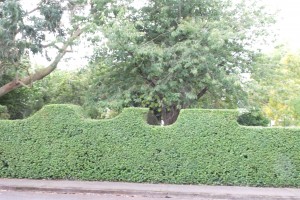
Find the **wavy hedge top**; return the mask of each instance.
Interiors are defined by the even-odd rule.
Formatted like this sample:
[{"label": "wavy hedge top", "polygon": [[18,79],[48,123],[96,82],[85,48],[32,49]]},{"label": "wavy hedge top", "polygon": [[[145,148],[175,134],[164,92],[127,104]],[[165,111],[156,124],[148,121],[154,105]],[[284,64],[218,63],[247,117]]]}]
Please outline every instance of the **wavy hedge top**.
[{"label": "wavy hedge top", "polygon": [[[62,119],[79,120],[83,120],[90,121],[91,119],[85,115],[83,109],[79,106],[67,104],[52,104],[44,107],[39,111],[32,116],[28,118],[19,120],[11,120],[17,123],[21,121],[33,121],[37,120],[41,121],[43,120],[47,121],[51,120],[58,121]],[[218,124],[219,120],[229,120],[232,123],[237,125],[236,120],[238,112],[235,110],[213,110],[191,109],[183,109],[180,114],[175,124],[183,124],[187,123],[187,120],[190,122],[202,120],[206,123],[209,121],[213,121]],[[121,114],[114,118],[110,119],[92,120],[101,123],[106,123],[112,120],[116,121],[124,119],[124,118],[129,121],[134,121],[138,122],[142,124],[147,124],[145,117],[149,110],[146,108],[125,108]],[[215,118],[213,119],[207,120],[208,116]],[[5,123],[10,120],[3,121],[5,125]]]},{"label": "wavy hedge top", "polygon": [[6,120],[0,121],[0,177],[22,178],[73,179],[140,182],[155,182],[197,184],[250,185],[259,186],[300,186],[300,128],[276,128],[244,127],[237,124],[236,120],[237,112],[226,110],[182,110],[176,123],[170,126],[164,127],[147,125],[145,117],[148,109],[132,108],[125,109],[117,118],[106,120],[94,120],[88,119],[84,116],[81,108],[73,105],[51,105],[45,107],[29,119],[12,121]]}]

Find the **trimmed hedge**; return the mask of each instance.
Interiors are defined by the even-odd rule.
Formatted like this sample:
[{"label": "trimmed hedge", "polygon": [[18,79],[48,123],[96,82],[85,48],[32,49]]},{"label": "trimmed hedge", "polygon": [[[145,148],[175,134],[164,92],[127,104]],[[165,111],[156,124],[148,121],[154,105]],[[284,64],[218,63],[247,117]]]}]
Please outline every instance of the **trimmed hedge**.
[{"label": "trimmed hedge", "polygon": [[130,108],[126,109],[116,118],[108,120],[98,120],[86,119],[80,107],[69,105],[51,105],[45,107],[29,119],[12,121],[8,120],[0,120],[0,177],[5,178],[63,179],[115,181],[190,184],[232,185],[269,186],[281,187],[285,186],[300,187],[300,128],[275,128],[247,127],[239,126],[236,121],[237,111],[221,110],[182,110],[176,123],[168,127],[150,126],[146,122],[147,109]]}]

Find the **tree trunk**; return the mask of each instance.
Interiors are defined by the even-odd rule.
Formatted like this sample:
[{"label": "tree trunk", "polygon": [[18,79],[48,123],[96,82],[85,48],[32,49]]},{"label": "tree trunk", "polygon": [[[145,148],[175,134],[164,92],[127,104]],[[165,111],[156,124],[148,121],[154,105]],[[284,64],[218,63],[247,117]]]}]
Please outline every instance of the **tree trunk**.
[{"label": "tree trunk", "polygon": [[[170,125],[176,122],[177,119],[179,115],[180,111],[180,109],[178,109],[176,105],[173,105],[167,108],[164,106],[160,109],[162,110],[161,113],[162,125]],[[197,98],[198,100],[204,95],[205,95],[208,90],[208,87],[206,86],[197,94]],[[185,104],[180,106],[183,108],[184,109],[189,107],[189,104]],[[162,100],[162,97],[161,98]]]},{"label": "tree trunk", "polygon": [[179,115],[180,111],[177,107],[176,105],[173,105],[168,108],[168,109],[165,107],[162,108],[162,117],[161,117],[163,121],[163,125],[170,125],[174,123],[177,119]]}]

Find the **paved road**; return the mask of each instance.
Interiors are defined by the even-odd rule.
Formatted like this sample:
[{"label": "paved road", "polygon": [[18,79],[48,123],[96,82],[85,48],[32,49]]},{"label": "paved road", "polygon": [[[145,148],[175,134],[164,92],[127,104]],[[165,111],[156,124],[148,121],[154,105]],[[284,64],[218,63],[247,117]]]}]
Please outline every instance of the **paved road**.
[{"label": "paved road", "polygon": [[220,186],[190,185],[153,184],[128,183],[116,182],[79,181],[61,180],[41,180],[19,179],[0,179],[0,200],[52,200],[56,199],[60,200],[64,199],[69,200],[93,200],[97,199],[118,200],[165,200],[172,199],[177,200],[181,199],[218,200],[220,199],[225,200],[229,199],[232,200],[300,200],[300,188],[266,188],[244,187]]},{"label": "paved road", "polygon": [[[113,195],[85,194],[59,194],[55,193],[35,192],[27,192],[5,191],[1,191],[0,189],[0,200],[166,200],[171,199],[167,197],[163,198],[155,198],[139,196],[135,196],[131,195],[132,196],[124,195]],[[195,200],[220,200],[218,199],[209,199],[195,198]],[[172,200],[179,200],[184,198],[172,198]],[[192,198],[187,198],[190,199]],[[221,199],[224,200],[226,199]]]}]

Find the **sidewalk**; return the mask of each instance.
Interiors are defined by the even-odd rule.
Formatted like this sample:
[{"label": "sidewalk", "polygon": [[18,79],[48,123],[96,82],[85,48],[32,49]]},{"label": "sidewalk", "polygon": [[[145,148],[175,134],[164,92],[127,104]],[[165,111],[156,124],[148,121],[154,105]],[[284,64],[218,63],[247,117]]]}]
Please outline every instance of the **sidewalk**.
[{"label": "sidewalk", "polygon": [[0,179],[0,190],[27,191],[45,192],[64,193],[83,193],[106,194],[135,195],[150,197],[169,198],[212,198],[220,199],[265,200],[277,200],[281,199],[300,200],[300,189],[284,188],[265,188],[243,187],[219,186],[206,186],[184,185],[156,184],[143,184],[129,183],[107,182],[68,181],[60,180],[59,181],[51,180],[38,180],[16,179]]}]

